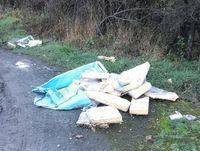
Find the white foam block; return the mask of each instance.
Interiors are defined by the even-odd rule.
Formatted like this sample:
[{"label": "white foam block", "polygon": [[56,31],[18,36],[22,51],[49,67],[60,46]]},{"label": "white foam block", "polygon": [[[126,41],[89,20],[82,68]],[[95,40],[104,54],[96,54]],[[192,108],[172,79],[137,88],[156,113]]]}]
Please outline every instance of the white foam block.
[{"label": "white foam block", "polygon": [[90,91],[86,91],[86,95],[91,99],[100,103],[111,106],[116,107],[116,108],[121,110],[125,112],[128,111],[130,104],[131,103],[127,100],[117,96],[101,92]]},{"label": "white foam block", "polygon": [[165,100],[176,101],[179,97],[176,93],[172,92],[165,91],[165,90],[154,87],[152,87],[149,91],[145,93],[145,96],[147,96],[154,99],[160,99]]},{"label": "white foam block", "polygon": [[123,72],[120,74],[118,80],[121,85],[126,85],[131,83],[132,87],[135,88],[136,88],[143,84],[145,80],[150,67],[150,64],[147,62],[146,62],[131,69]]},{"label": "white foam block", "polygon": [[137,99],[132,99],[129,111],[130,114],[143,115],[148,115],[149,109],[149,97],[145,97],[140,99],[135,100]]},{"label": "white foam block", "polygon": [[146,92],[150,90],[152,86],[151,87],[151,83],[147,82],[144,83],[144,84],[136,89],[129,91],[128,94],[135,99],[137,99],[138,98]]},{"label": "white foam block", "polygon": [[90,122],[93,125],[109,124],[114,123],[122,123],[122,117],[118,110],[114,107],[108,106],[101,106],[103,107],[92,108],[87,110],[86,112]]}]

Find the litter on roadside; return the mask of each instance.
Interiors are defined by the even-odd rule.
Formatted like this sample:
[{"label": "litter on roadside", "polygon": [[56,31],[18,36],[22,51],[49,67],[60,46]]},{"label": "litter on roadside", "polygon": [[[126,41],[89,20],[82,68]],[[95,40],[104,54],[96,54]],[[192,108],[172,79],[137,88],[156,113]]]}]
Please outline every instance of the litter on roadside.
[{"label": "litter on roadside", "polygon": [[103,60],[109,61],[114,63],[116,60],[116,58],[112,56],[111,57],[103,56],[98,56],[98,59]]},{"label": "litter on roadside", "polygon": [[30,35],[21,39],[16,40],[12,40],[8,42],[7,43],[7,47],[10,49],[15,49],[16,47],[17,46],[24,47],[22,48],[33,47],[42,45],[42,41],[40,40],[36,40],[33,38],[34,37]]},{"label": "litter on roadside", "polygon": [[107,73],[107,71],[103,65],[99,62],[94,62],[75,69],[59,75],[50,80],[42,85],[33,89],[33,92],[37,94],[36,98],[34,100],[34,104],[38,106],[44,107],[57,110],[68,110],[92,106],[92,100],[89,99],[86,95],[83,88],[87,87],[89,83],[96,83],[99,81],[89,80],[85,80],[81,79],[81,74],[87,72],[91,70],[95,70],[97,72],[103,73]]},{"label": "litter on roadside", "polygon": [[176,111],[175,110],[175,114],[170,115],[169,117],[171,120],[175,120],[183,118],[183,116],[180,112]]},{"label": "litter on roadside", "polygon": [[166,100],[175,101],[179,98],[177,94],[173,92],[169,92],[162,89],[156,88],[157,87],[152,87],[149,91],[145,93],[145,95],[151,98],[156,99]]},{"label": "litter on roadside", "polygon": [[[173,92],[169,92],[152,86],[150,82],[147,82],[147,75],[151,65],[147,62],[130,69],[119,74],[113,73],[109,73],[106,69],[101,63],[97,61],[80,67],[57,76],[50,80],[46,83],[32,90],[37,96],[35,97],[34,104],[38,106],[58,110],[68,110],[80,108],[88,108],[81,113],[77,122],[77,125],[98,126],[107,128],[109,124],[122,122],[122,116],[118,110],[125,112],[129,112],[129,114],[140,115],[149,115],[149,110],[150,98],[167,100],[174,101],[178,99],[178,95]],[[182,118],[182,115],[177,112],[176,115],[172,115],[170,118],[174,119],[178,118]],[[131,96],[132,100],[126,99],[125,95]],[[105,105],[100,107],[99,108],[99,104]]]},{"label": "litter on roadside", "polygon": [[100,103],[111,106],[116,107],[116,108],[125,112],[128,111],[130,104],[131,103],[127,100],[123,98],[110,94],[108,94],[103,92],[87,91],[86,90],[86,95],[91,99]]},{"label": "litter on roadside", "polygon": [[149,109],[149,97],[143,97],[145,98],[136,99],[138,100],[132,99],[129,111],[130,114],[141,115],[148,115]]},{"label": "litter on roadside", "polygon": [[107,106],[104,106],[100,107],[93,107],[84,111],[81,113],[77,122],[78,125],[82,125],[101,126],[103,123],[103,125],[108,124],[108,125],[112,123],[122,123],[122,117],[120,113],[115,107]]},{"label": "litter on roadside", "polygon": [[183,115],[181,113],[177,111],[174,112],[176,113],[171,115],[168,117],[172,120],[183,119],[189,120],[187,121],[192,121],[197,119],[197,117],[189,114]]},{"label": "litter on roadside", "polygon": [[16,47],[16,45],[10,42],[7,42],[7,45],[8,49],[15,49]]},{"label": "litter on roadside", "polygon": [[79,134],[74,137],[77,139],[79,139],[84,138],[82,137],[84,136]]},{"label": "litter on roadside", "polygon": [[189,114],[185,115],[183,115],[185,119],[189,120],[187,121],[192,121],[197,119],[197,117]]}]

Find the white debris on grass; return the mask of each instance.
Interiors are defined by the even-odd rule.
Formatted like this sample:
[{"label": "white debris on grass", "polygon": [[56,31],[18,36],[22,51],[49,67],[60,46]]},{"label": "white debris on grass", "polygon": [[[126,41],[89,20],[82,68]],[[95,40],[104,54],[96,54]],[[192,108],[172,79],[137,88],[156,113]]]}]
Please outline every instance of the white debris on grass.
[{"label": "white debris on grass", "polygon": [[149,97],[143,97],[145,98],[136,99],[132,99],[129,111],[130,114],[141,115],[148,115],[149,109]]},{"label": "white debris on grass", "polygon": [[136,99],[143,95],[144,93],[150,90],[152,86],[151,87],[151,83],[147,82],[145,82],[145,83],[141,85],[141,86],[136,89],[129,91],[129,93],[128,94],[132,97]]},{"label": "white debris on grass", "polygon": [[154,87],[152,87],[149,91],[145,93],[145,96],[147,96],[154,99],[168,100],[172,101],[176,101],[179,97],[176,93],[172,92],[165,91],[165,90]]},{"label": "white debris on grass", "polygon": [[119,75],[119,79],[118,80],[120,84],[120,85],[124,86],[130,84],[132,85],[132,89],[136,88],[142,85],[146,79],[146,77],[150,67],[150,65],[147,61],[146,63],[139,65],[133,68],[123,72]]},{"label": "white debris on grass", "polygon": [[175,110],[175,114],[170,115],[169,117],[171,120],[175,120],[183,118],[183,116],[180,112],[176,111]]},{"label": "white debris on grass", "polygon": [[112,56],[111,57],[103,56],[98,56],[98,59],[103,60],[109,61],[114,63],[116,60],[116,58]]},{"label": "white debris on grass", "polygon": [[183,115],[179,112],[177,111],[174,112],[176,113],[171,115],[168,117],[172,120],[185,119],[189,121],[192,121],[197,119],[197,117],[189,114]]},{"label": "white debris on grass", "polygon": [[119,109],[125,112],[128,111],[130,104],[131,103],[127,100],[123,98],[113,95],[102,92],[88,91],[86,91],[86,95],[91,99],[103,104],[115,107],[118,109]]},{"label": "white debris on grass", "polygon": [[15,49],[17,45],[18,46],[19,46],[23,48],[32,47],[38,46],[42,45],[42,41],[40,40],[36,40],[32,37],[34,36],[29,35],[29,36],[22,38],[18,40],[12,41],[7,42],[7,47],[10,49]]},{"label": "white debris on grass", "polygon": [[[95,70],[90,70],[82,73],[80,80],[76,81],[77,85],[78,83],[85,93],[92,101],[103,104],[109,106],[99,107],[95,102],[95,107],[86,110],[81,113],[77,122],[78,125],[88,125],[86,126],[96,125],[104,127],[108,127],[109,123],[122,123],[122,118],[120,114],[117,109],[118,109],[127,113],[128,109],[130,114],[141,115],[149,115],[149,98],[157,99],[168,100],[174,101],[178,99],[178,95],[173,92],[169,92],[152,86],[151,83],[146,81],[147,75],[151,65],[147,62],[133,68],[123,72],[121,74],[109,73],[102,73]],[[173,119],[182,118],[182,115],[177,111],[175,115],[169,117]],[[133,98],[131,102],[124,98],[121,97],[127,94]],[[190,116],[190,120],[194,118]]]},{"label": "white debris on grass", "polygon": [[81,113],[77,122],[77,125],[83,125],[90,126],[88,125],[95,126],[101,126],[107,124],[122,123],[122,117],[118,110],[114,107],[108,106],[103,106],[101,107],[93,107],[84,111]]},{"label": "white debris on grass", "polygon": [[187,115],[183,115],[185,119],[189,120],[187,121],[192,121],[197,119],[197,117],[189,114],[185,114]]},{"label": "white debris on grass", "polygon": [[15,49],[16,47],[16,45],[10,42],[7,42],[7,45],[8,49]]}]

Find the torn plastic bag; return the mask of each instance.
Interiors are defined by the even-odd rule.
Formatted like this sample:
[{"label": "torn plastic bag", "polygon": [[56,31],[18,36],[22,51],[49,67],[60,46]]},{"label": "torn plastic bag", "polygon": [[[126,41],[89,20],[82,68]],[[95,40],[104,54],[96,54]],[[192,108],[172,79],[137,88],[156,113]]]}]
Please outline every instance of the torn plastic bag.
[{"label": "torn plastic bag", "polygon": [[81,76],[81,74],[87,71],[87,70],[94,69],[98,72],[104,73],[108,73],[105,67],[99,62],[94,62],[77,68],[73,70],[66,72],[55,77],[50,80],[42,85],[33,89],[33,92],[37,94],[34,100],[34,104],[38,106],[57,110],[68,110],[85,107],[93,105],[91,101],[80,88],[79,84],[75,87],[71,85],[74,80],[80,80]]}]

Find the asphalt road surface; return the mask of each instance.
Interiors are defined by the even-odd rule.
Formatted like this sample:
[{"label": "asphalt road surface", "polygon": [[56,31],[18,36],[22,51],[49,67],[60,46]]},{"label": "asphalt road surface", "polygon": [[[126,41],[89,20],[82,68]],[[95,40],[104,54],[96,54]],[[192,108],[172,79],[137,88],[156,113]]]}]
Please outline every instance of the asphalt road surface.
[{"label": "asphalt road surface", "polygon": [[[110,150],[110,146],[107,139],[102,132],[94,132],[89,129],[78,127],[76,126],[76,122],[80,113],[80,110],[66,111],[56,111],[48,109],[36,107],[33,103],[34,95],[31,91],[33,87],[40,85],[59,73],[58,68],[53,67],[49,67],[39,60],[23,55],[14,54],[7,51],[0,50],[0,151],[80,151],[93,151]],[[83,135],[83,138],[77,140],[76,135]]]}]

